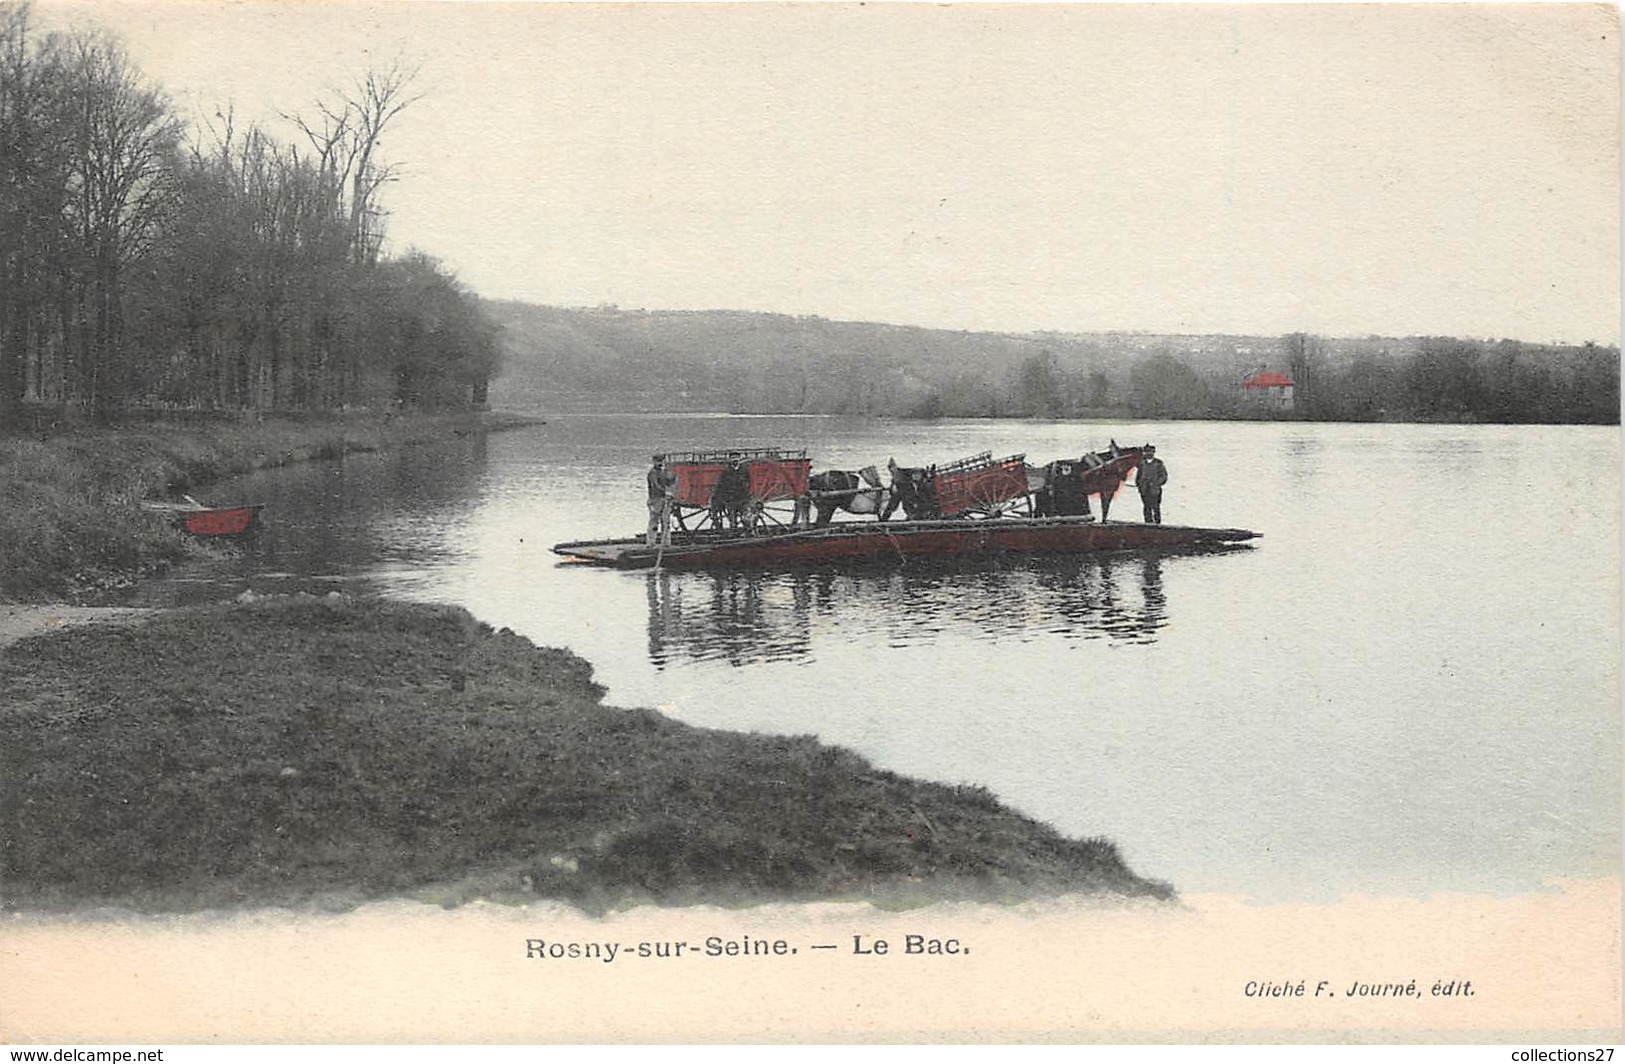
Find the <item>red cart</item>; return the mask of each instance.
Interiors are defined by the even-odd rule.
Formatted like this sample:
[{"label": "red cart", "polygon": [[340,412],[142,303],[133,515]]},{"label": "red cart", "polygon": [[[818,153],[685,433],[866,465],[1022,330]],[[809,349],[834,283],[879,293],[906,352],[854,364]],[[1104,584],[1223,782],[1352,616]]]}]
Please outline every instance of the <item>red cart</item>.
[{"label": "red cart", "polygon": [[1031,492],[1024,454],[995,460],[990,451],[969,457],[926,468],[926,480],[942,518],[1031,515]]},{"label": "red cart", "polygon": [[740,462],[748,478],[748,493],[740,509],[741,531],[752,534],[775,527],[790,527],[795,524],[798,502],[807,496],[810,462],[804,450],[764,449],[734,449],[710,451],[671,452],[666,455],[668,467],[677,477],[673,515],[679,528],[686,532],[725,532],[723,511],[713,503],[725,470],[735,460]]}]

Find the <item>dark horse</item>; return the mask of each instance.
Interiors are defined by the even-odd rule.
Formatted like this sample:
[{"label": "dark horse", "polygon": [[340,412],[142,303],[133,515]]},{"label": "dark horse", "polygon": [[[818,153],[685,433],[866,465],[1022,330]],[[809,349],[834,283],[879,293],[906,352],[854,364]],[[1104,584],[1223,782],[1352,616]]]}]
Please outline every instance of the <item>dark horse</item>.
[{"label": "dark horse", "polygon": [[891,490],[893,498],[880,519],[885,520],[901,504],[908,519],[936,519],[942,516],[931,469],[916,467],[901,467],[892,459],[888,459],[888,468],[891,478]]},{"label": "dark horse", "polygon": [[1107,520],[1112,500],[1130,472],[1138,469],[1144,447],[1120,448],[1113,439],[1108,450],[1085,454],[1079,459],[1062,459],[1041,467],[1043,484],[1035,491],[1035,514],[1039,516],[1090,516],[1087,496],[1092,494],[1100,496],[1102,522]]}]

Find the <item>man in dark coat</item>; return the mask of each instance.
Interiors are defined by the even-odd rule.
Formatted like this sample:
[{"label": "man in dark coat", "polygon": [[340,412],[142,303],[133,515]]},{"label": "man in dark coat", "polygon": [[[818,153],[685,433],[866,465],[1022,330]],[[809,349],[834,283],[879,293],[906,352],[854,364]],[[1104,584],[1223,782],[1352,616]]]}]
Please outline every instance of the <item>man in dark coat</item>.
[{"label": "man in dark coat", "polygon": [[1148,445],[1143,448],[1136,476],[1136,483],[1143,503],[1145,524],[1162,524],[1161,503],[1163,487],[1167,483],[1168,476],[1165,464],[1155,456],[1155,448]]},{"label": "man in dark coat", "polygon": [[751,501],[751,488],[750,475],[741,458],[734,455],[726,464],[713,491],[711,506],[714,527],[720,529],[727,523],[735,532],[745,530],[745,511]]}]

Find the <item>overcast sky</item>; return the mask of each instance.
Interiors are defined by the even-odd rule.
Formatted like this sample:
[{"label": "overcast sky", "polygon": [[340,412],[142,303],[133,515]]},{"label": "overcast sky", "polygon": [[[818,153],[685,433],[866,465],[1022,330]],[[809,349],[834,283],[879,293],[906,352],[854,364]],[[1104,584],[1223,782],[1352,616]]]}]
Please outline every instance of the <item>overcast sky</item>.
[{"label": "overcast sky", "polygon": [[564,305],[750,309],[969,329],[1446,334],[1619,342],[1619,178],[1616,19],[1608,6],[1429,7],[781,6],[108,2],[86,5],[40,0],[38,22],[90,17],[123,35],[141,67],[186,108],[234,105],[240,117],[310,110],[313,100],[398,54],[419,65],[422,99],[400,117],[385,150],[404,173],[386,193],[392,249],[415,245],[439,257],[480,294]]}]

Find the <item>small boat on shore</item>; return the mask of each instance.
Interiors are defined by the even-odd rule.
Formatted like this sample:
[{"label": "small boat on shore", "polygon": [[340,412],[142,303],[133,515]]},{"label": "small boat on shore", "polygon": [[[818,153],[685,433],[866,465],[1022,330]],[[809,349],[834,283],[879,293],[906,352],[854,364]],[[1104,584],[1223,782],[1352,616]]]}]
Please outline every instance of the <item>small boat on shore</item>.
[{"label": "small boat on shore", "polygon": [[207,537],[227,537],[247,535],[256,530],[263,504],[251,504],[229,507],[209,507],[188,496],[183,496],[183,502],[150,501],[142,504],[147,511],[169,515],[182,530],[194,536]]},{"label": "small boat on shore", "polygon": [[884,522],[843,522],[749,535],[727,536],[690,535],[675,537],[670,547],[649,547],[642,537],[572,542],[554,545],[553,552],[575,562],[626,569],[653,568],[757,567],[835,562],[882,563],[912,559],[985,559],[1015,555],[1056,555],[1165,549],[1184,550],[1221,547],[1257,538],[1261,534],[1245,529],[1207,528],[1125,522],[1099,522],[1090,517],[1007,517],[992,519],[907,520]]}]

